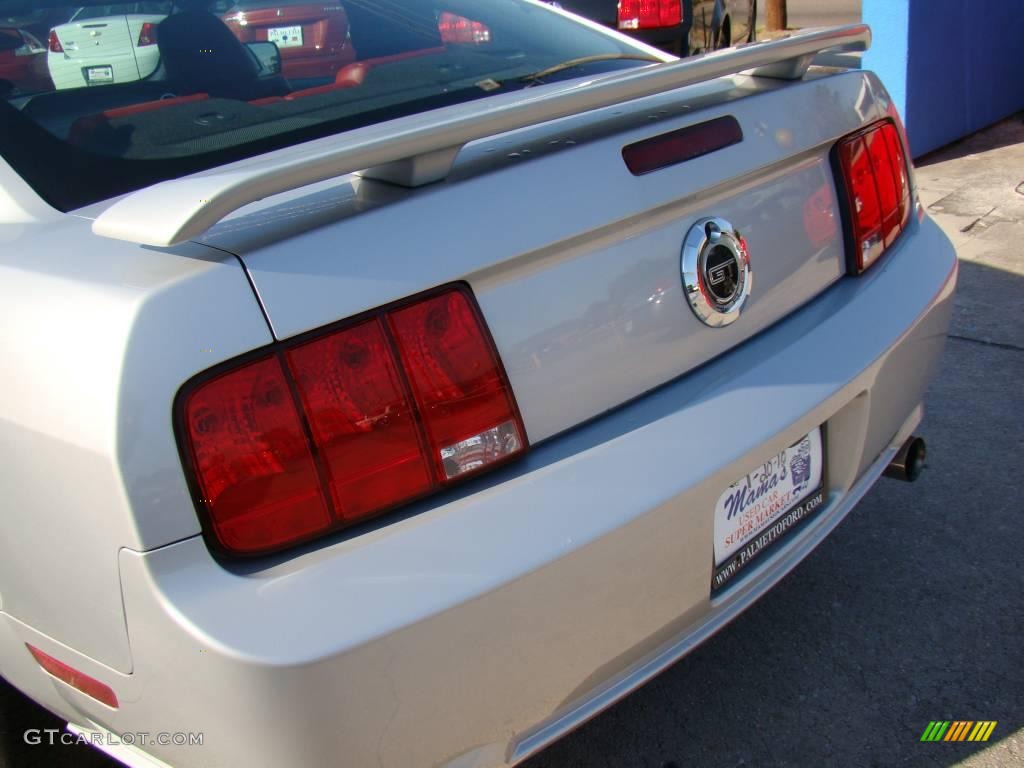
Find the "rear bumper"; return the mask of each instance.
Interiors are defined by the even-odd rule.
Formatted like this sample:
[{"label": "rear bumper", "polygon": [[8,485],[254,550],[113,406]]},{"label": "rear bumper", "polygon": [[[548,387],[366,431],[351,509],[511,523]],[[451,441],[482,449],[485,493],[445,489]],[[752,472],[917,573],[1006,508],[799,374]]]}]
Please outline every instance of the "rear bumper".
[{"label": "rear bumper", "polygon": [[[124,732],[202,732],[203,745],[147,745],[145,751],[173,765],[427,765],[488,766],[517,762],[601,710],[709,637],[778,581],[838,524],[874,481],[920,417],[920,402],[943,349],[956,277],[956,257],[946,237],[928,220],[914,225],[882,263],[861,279],[843,279],[801,311],[705,367],[581,428],[537,446],[525,460],[378,530],[362,533],[258,571],[229,571],[212,559],[200,537],[145,553],[121,550],[120,565],[134,671],[121,676],[82,657],[80,670],[112,684],[122,704],[115,712],[47,679],[23,650],[27,641],[74,664],[74,654],[10,619],[0,629],[0,657],[10,681],[80,726]],[[721,594],[710,597],[714,503],[725,486],[822,423],[825,427],[826,509]]]}]

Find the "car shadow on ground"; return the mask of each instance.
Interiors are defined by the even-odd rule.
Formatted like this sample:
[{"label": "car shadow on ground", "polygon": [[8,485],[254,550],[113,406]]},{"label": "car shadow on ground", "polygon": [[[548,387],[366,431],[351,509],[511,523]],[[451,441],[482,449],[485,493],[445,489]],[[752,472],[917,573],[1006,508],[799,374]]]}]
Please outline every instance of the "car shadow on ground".
[{"label": "car shadow on ground", "polygon": [[[63,744],[59,741],[64,733],[64,722],[48,711],[25,697],[0,677],[0,768],[114,768],[120,765],[92,747],[80,744]],[[27,743],[38,738],[41,743]],[[53,729],[55,733],[45,733],[46,729]],[[64,739],[71,740],[69,733]],[[48,744],[52,736],[54,743]]]}]

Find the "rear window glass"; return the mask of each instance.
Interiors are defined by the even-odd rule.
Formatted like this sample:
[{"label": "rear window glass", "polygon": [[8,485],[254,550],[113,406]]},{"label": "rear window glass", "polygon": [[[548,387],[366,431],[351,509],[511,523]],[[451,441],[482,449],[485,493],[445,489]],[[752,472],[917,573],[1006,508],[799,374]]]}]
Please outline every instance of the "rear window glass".
[{"label": "rear window glass", "polygon": [[71,19],[77,21],[134,14],[147,15],[169,15],[171,7],[169,3],[147,2],[138,3],[103,5],[80,8]]},{"label": "rear window glass", "polygon": [[0,47],[0,155],[52,205],[69,210],[168,179],[296,143],[419,112],[563,79],[647,64],[653,59],[634,47],[563,16],[538,3],[516,0],[326,0],[315,2],[255,0],[177,0],[173,5],[155,2],[67,7],[0,0],[0,33],[35,43]]}]

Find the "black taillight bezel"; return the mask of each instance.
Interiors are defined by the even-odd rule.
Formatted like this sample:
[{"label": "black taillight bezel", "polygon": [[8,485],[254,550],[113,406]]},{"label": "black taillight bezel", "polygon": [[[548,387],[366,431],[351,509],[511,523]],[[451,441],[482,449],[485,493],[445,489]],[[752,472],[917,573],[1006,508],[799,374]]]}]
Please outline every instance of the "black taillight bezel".
[{"label": "black taillight bezel", "polygon": [[[172,403],[172,423],[179,459],[206,544],[216,557],[225,561],[249,561],[291,551],[322,539],[327,543],[340,532],[367,527],[367,523],[380,523],[381,518],[417,502],[474,479],[526,456],[531,448],[521,411],[497,345],[470,285],[463,280],[436,286],[427,290],[362,312],[282,340],[278,340],[223,361],[191,377],[178,390]],[[250,552],[240,552],[225,547],[218,538],[209,511],[203,501],[186,420],[185,409],[189,396],[203,385],[242,366],[267,358],[276,357],[287,373],[287,362],[283,354],[288,350],[339,332],[372,319],[385,318],[388,313],[456,290],[465,297],[477,320],[484,339],[493,353],[500,380],[511,395],[511,412],[523,440],[523,447],[516,453],[439,483],[417,496],[407,498],[348,524],[338,524],[283,545]],[[307,414],[296,399],[298,415],[324,490],[322,459],[313,437]],[[336,521],[332,501],[328,498],[328,510]],[[415,419],[422,423],[422,415],[414,408]],[[289,386],[295,388],[291,376],[286,376]]]}]

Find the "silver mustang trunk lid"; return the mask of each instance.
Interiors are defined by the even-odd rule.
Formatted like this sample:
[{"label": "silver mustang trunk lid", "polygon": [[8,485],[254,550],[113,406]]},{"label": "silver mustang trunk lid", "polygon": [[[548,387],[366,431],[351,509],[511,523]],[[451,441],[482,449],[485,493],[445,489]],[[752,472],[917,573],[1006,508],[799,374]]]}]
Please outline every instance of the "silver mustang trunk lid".
[{"label": "silver mustang trunk lid", "polygon": [[[291,337],[444,283],[465,280],[477,296],[513,386],[531,442],[537,442],[645,393],[742,343],[819,294],[846,273],[843,236],[830,157],[835,140],[885,115],[887,96],[872,74],[813,71],[803,81],[791,82],[738,75],[476,141],[464,147],[446,181],[412,189],[351,175],[249,204],[198,239],[241,256],[277,339]],[[684,240],[698,222],[713,217],[734,227],[749,253],[749,297],[729,325],[701,320],[688,301],[680,268]],[[631,173],[623,159],[623,147],[727,116],[738,121],[743,139],[706,154],[641,175]]]}]

